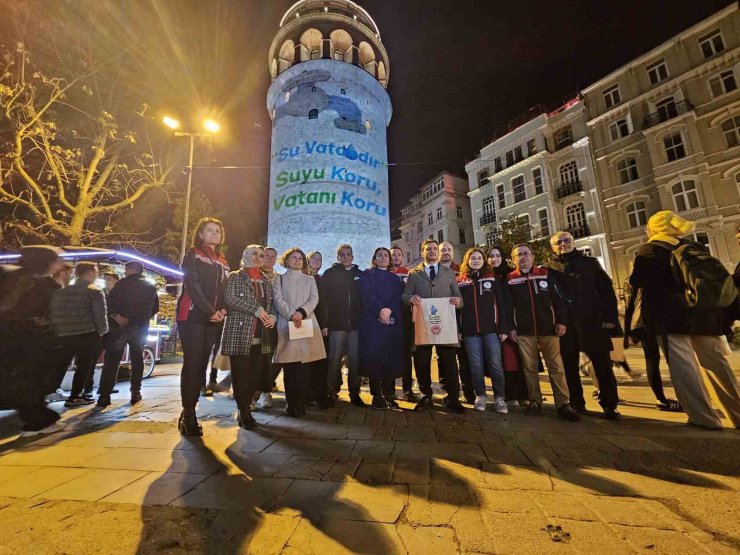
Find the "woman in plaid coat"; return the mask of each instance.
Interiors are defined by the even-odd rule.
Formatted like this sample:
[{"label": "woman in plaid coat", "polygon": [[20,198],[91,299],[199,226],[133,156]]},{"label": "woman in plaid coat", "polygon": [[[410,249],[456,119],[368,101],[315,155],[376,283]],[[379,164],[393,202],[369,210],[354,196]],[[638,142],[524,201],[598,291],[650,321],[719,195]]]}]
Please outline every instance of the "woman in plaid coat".
[{"label": "woman in plaid coat", "polygon": [[274,346],[269,338],[277,320],[271,281],[260,269],[264,261],[264,251],[261,245],[250,245],[245,248],[242,258],[240,270],[231,273],[227,278],[225,292],[225,302],[228,312],[224,326],[221,344],[221,354],[229,356],[232,375],[234,395],[239,411],[238,423],[241,428],[252,429],[257,425],[251,414],[250,405],[255,391],[259,389],[269,391],[272,383],[270,368],[265,359],[269,358]]}]

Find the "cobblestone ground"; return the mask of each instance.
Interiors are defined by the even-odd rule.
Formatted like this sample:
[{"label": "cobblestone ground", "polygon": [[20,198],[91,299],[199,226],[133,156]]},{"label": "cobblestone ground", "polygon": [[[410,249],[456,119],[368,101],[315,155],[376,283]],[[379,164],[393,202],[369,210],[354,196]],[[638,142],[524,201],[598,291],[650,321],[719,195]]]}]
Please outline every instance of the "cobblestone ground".
[{"label": "cobblestone ground", "polygon": [[[177,366],[167,365],[145,382],[143,403],[131,408],[123,391],[106,411],[85,408],[65,411],[66,431],[34,440],[17,438],[18,424],[13,415],[0,422],[0,553],[287,553],[555,553],[737,553],[740,548],[740,432],[709,432],[684,425],[685,415],[658,412],[644,377],[620,384],[623,421],[605,421],[595,413],[577,424],[557,420],[550,404],[540,417],[527,417],[518,408],[503,416],[493,412],[452,415],[441,410],[415,414],[405,402],[402,410],[383,412],[349,406],[344,393],[335,410],[311,410],[305,419],[284,417],[282,394],[276,394],[275,408],[255,414],[261,426],[251,433],[238,429],[232,419],[233,400],[225,394],[202,400],[198,411],[206,433],[202,439],[184,439],[176,431],[179,402]],[[641,368],[639,357],[633,357],[633,366]]]}]

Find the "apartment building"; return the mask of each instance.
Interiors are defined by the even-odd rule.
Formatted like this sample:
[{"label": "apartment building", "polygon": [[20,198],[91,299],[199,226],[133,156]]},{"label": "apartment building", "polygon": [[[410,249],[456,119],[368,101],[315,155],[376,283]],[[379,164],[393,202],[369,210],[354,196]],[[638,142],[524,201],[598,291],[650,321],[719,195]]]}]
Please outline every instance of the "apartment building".
[{"label": "apartment building", "polygon": [[598,259],[607,272],[612,273],[593,167],[590,141],[587,131],[584,103],[578,98],[574,98],[552,112],[541,110],[529,114],[520,125],[509,125],[510,129],[481,150],[477,158],[466,165],[476,244],[489,245],[496,243],[498,222],[513,217],[520,218],[529,229],[531,239],[545,237],[558,230],[568,230],[576,238],[576,248]]},{"label": "apartment building", "polygon": [[618,285],[627,280],[636,250],[646,240],[645,226],[649,215],[668,208],[697,223],[694,239],[705,244],[730,270],[740,258],[740,250],[734,237],[740,218],[740,95],[737,84],[740,79],[740,12],[734,3],[660,45],[583,90],[599,191],[603,206],[604,223],[614,261],[613,278]]},{"label": "apartment building", "polygon": [[421,243],[426,239],[433,239],[439,242],[448,241],[455,247],[455,261],[459,264],[466,249],[473,242],[473,231],[470,207],[470,203],[467,196],[468,184],[466,178],[444,171],[426,183],[401,211],[398,227],[401,237],[395,243],[404,250],[406,267],[412,267],[421,262]]}]

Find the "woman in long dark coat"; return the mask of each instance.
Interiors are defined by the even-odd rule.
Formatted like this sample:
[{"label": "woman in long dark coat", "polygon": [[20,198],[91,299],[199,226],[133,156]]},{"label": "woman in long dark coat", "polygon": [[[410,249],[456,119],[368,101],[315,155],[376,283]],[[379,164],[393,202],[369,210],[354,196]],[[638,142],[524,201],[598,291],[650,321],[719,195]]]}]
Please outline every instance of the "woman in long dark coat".
[{"label": "woman in long dark coat", "polygon": [[374,253],[371,268],[363,272],[359,285],[363,308],[359,325],[359,346],[360,374],[369,378],[371,392],[373,396],[372,407],[376,409],[399,408],[395,399],[395,380],[402,375],[403,357],[403,340],[402,327],[403,307],[401,299],[404,284],[389,269],[391,254],[386,247],[378,247]]}]

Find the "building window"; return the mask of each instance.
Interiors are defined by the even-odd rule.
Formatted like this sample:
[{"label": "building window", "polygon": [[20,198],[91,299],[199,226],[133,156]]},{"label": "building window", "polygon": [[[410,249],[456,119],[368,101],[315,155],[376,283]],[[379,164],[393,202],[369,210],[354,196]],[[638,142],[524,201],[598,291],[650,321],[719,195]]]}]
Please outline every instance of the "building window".
[{"label": "building window", "polygon": [[312,60],[316,60],[321,58],[321,49],[317,48],[313,48],[312,50],[311,48],[309,59]]},{"label": "building window", "polygon": [[463,217],[463,210],[461,206],[456,206],[456,209],[457,219],[462,219]]},{"label": "building window", "polygon": [[438,243],[442,243],[444,241],[443,230],[439,230],[438,233]]},{"label": "building window", "polygon": [[429,240],[434,240],[434,236],[433,234],[429,234],[428,239]]},{"label": "building window", "polygon": [[677,117],[678,112],[674,97],[664,99],[656,104],[656,109],[658,116],[660,122],[664,122],[670,119]]},{"label": "building window", "polygon": [[647,214],[646,207],[644,202],[638,201],[627,205],[625,209],[627,216],[630,228],[635,228],[647,225]]},{"label": "building window", "polygon": [[521,145],[514,148],[514,154],[515,162],[519,162],[523,160],[523,154]]},{"label": "building window", "polygon": [[719,30],[716,30],[703,36],[698,39],[698,44],[705,59],[709,58],[720,52],[722,52],[725,48],[724,42],[721,34]]},{"label": "building window", "polygon": [[520,175],[512,179],[511,183],[514,196],[514,203],[520,202],[526,199],[524,176]]},{"label": "building window", "polygon": [[428,215],[428,224],[431,225],[433,224],[433,216],[430,212]]},{"label": "building window", "polygon": [[721,128],[725,136],[727,142],[728,148],[736,146],[740,143],[740,116],[735,116],[721,123]]},{"label": "building window", "polygon": [[437,221],[441,220],[442,218],[442,208],[440,207],[438,207],[436,211],[436,217]]},{"label": "building window", "polygon": [[537,153],[536,145],[535,143],[535,139],[532,139],[527,142],[527,148],[528,156],[531,156]]},{"label": "building window", "polygon": [[340,94],[342,95],[346,95],[346,90],[343,88],[340,89]]},{"label": "building window", "polygon": [[621,184],[625,184],[639,178],[636,161],[634,158],[626,158],[617,163],[617,168],[619,175]]},{"label": "building window", "polygon": [[412,261],[411,252],[412,251],[406,251],[406,261],[408,262]]},{"label": "building window", "polygon": [[458,228],[459,236],[459,242],[460,244],[464,244],[466,243],[466,239],[465,232],[464,228],[460,227]]},{"label": "building window", "polygon": [[499,210],[505,207],[506,206],[505,197],[505,191],[504,186],[505,185],[501,184],[497,186],[497,190],[498,204]]},{"label": "building window", "polygon": [[311,119],[318,119],[318,115],[319,113],[318,109],[312,109],[309,111],[308,118]]},{"label": "building window", "polygon": [[314,85],[311,89],[312,92],[317,92],[317,89]]},{"label": "building window", "polygon": [[532,169],[532,176],[534,184],[535,195],[538,195],[544,192],[543,183],[542,171],[540,167]]},{"label": "building window", "polygon": [[709,86],[713,97],[717,97],[737,89],[737,86],[733,70],[729,70],[721,73],[713,78],[709,79]]},{"label": "building window", "polygon": [[615,141],[626,136],[630,134],[628,123],[626,119],[622,119],[612,123],[609,127],[610,136],[612,141]]},{"label": "building window", "polygon": [[526,240],[531,240],[531,229],[530,218],[528,214],[522,214],[516,217],[526,237]]},{"label": "building window", "polygon": [[334,59],[338,61],[345,61],[345,52],[341,49],[334,49]]},{"label": "building window", "polygon": [[538,217],[541,235],[545,236],[550,234],[549,222],[548,213],[546,208],[542,208],[538,210]]},{"label": "building window", "polygon": [[621,99],[620,90],[618,85],[615,85],[603,91],[604,101],[607,109],[608,109],[620,103]]},{"label": "building window", "polygon": [[586,217],[584,205],[581,202],[571,205],[566,208],[566,217],[568,228],[576,237],[584,235],[578,232],[586,229]]},{"label": "building window", "polygon": [[666,63],[663,59],[646,67],[647,71],[649,77],[650,83],[654,85],[668,78],[668,72]]},{"label": "building window", "polygon": [[486,182],[489,176],[489,174],[488,170],[483,170],[479,172],[478,172],[477,176],[478,186],[479,188],[483,186]]},{"label": "building window", "polygon": [[514,158],[513,151],[507,151],[505,155],[506,159],[507,167],[512,166],[514,163]]},{"label": "building window", "polygon": [[497,242],[498,236],[497,232],[495,231],[491,231],[486,234],[486,245],[489,247],[493,245]]},{"label": "building window", "polygon": [[555,147],[556,150],[559,150],[573,143],[572,132],[571,127],[566,127],[556,133],[554,137]]},{"label": "building window", "polygon": [[561,186],[566,184],[575,183],[578,181],[578,177],[577,164],[575,160],[572,160],[560,166],[559,170],[560,182]]},{"label": "building window", "polygon": [[496,212],[495,211],[494,198],[491,196],[484,198],[482,205],[483,211],[483,216],[492,215]]},{"label": "building window", "polygon": [[417,225],[417,233],[422,233],[423,229],[423,224],[422,222],[418,222]]},{"label": "building window", "polygon": [[495,172],[499,172],[503,170],[503,167],[501,157],[496,157],[494,161],[494,170]]},{"label": "building window", "polygon": [[672,192],[677,212],[681,212],[692,209],[697,208],[699,205],[695,182],[692,180],[685,180],[673,185]]},{"label": "building window", "polygon": [[663,140],[668,162],[671,162],[685,157],[686,153],[681,132],[666,135]]}]

